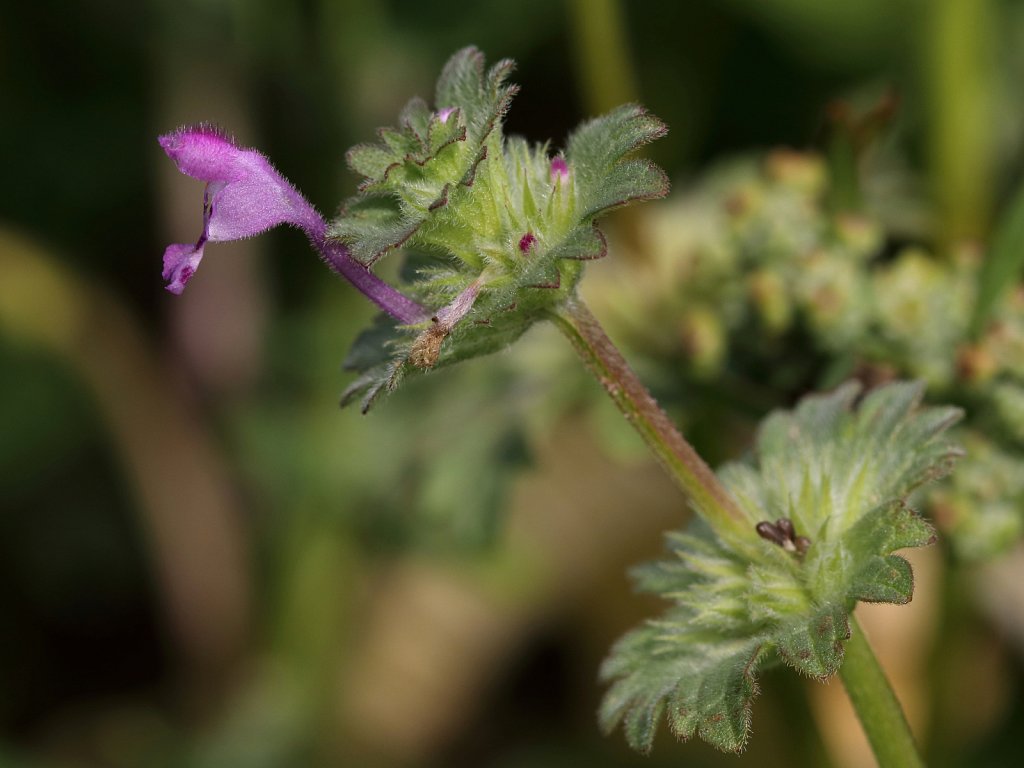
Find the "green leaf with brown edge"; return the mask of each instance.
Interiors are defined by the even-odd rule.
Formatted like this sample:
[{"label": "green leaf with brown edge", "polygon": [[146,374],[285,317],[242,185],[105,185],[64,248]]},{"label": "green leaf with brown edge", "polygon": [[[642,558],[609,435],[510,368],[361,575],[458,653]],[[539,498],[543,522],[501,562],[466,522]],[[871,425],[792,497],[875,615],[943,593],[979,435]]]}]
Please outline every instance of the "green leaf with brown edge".
[{"label": "green leaf with brown edge", "polygon": [[905,603],[912,597],[913,579],[909,564],[893,552],[934,542],[934,530],[908,506],[907,496],[924,482],[947,473],[960,452],[944,435],[960,414],[957,409],[921,406],[922,385],[897,381],[860,397],[860,385],[848,384],[827,395],[807,397],[792,411],[774,413],[763,422],[752,459],[724,467],[718,474],[750,520],[749,536],[723,542],[701,524],[688,533],[670,535],[671,559],[638,570],[638,586],[664,597],[674,605],[662,618],[631,632],[613,649],[602,675],[612,683],[599,717],[606,731],[621,722],[629,744],[642,751],[649,748],[662,713],[667,713],[671,729],[682,739],[696,734],[723,751],[742,750],[750,731],[750,711],[759,663],[775,658],[806,676],[823,679],[838,671],[850,630],[848,618],[857,601]]},{"label": "green leaf with brown edge", "polygon": [[483,53],[468,47],[451,56],[438,81],[433,108],[418,97],[406,104],[397,127],[379,130],[379,143],[357,145],[347,154],[350,167],[364,175],[360,194],[349,200],[331,226],[330,235],[345,243],[355,258],[368,267],[395,249],[430,255],[430,264],[404,273],[409,279],[401,288],[433,314],[429,322],[395,329],[375,363],[363,353],[354,357],[359,375],[343,396],[343,403],[362,395],[364,410],[411,375],[500,350],[517,339],[535,322],[574,293],[584,262],[606,256],[607,243],[594,220],[610,208],[666,194],[669,185],[663,172],[645,160],[625,159],[625,155],[666,133],[665,125],[638,106],[628,105],[582,125],[569,139],[565,155],[552,154],[548,144],[504,136],[502,121],[517,87],[505,83],[513,64],[506,59],[485,70]]}]

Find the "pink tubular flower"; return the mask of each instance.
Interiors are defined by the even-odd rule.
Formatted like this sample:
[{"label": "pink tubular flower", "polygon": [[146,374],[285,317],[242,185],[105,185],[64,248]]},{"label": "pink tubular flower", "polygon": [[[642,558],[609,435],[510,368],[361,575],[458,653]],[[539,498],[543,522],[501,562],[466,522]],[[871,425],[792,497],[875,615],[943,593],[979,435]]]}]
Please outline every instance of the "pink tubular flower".
[{"label": "pink tubular flower", "polygon": [[425,319],[429,313],[352,259],[345,246],[326,239],[326,223],[313,206],[275,169],[264,155],[256,150],[238,147],[225,133],[207,124],[182,128],[159,138],[159,143],[181,172],[206,183],[203,213],[203,231],[195,244],[172,244],[164,251],[163,274],[169,291],[179,295],[200,264],[207,243],[230,241],[254,236],[281,224],[289,224],[302,229],[328,265],[344,277],[382,309],[403,323],[414,323]]},{"label": "pink tubular flower", "polygon": [[182,173],[207,183],[204,199],[204,229],[195,245],[173,244],[165,250],[163,275],[169,291],[179,295],[198,267],[207,243],[231,241],[259,234],[280,224],[289,223],[306,230],[311,238],[323,236],[324,224],[317,212],[271,165],[265,156],[255,150],[238,148],[227,136],[211,126],[202,125],[183,129],[158,138],[161,146]]}]

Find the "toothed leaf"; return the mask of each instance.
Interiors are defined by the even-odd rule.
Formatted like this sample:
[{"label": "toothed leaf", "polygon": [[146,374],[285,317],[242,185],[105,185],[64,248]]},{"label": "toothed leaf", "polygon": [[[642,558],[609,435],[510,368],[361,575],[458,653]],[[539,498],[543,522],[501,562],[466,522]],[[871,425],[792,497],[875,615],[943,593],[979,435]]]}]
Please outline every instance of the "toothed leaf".
[{"label": "toothed leaf", "polygon": [[[671,559],[638,570],[638,585],[674,603],[664,617],[628,634],[613,650],[604,668],[604,678],[613,682],[599,716],[606,730],[622,722],[627,741],[640,750],[649,748],[660,714],[667,713],[670,726],[682,739],[696,733],[719,749],[737,751],[745,745],[758,663],[773,657],[808,677],[825,678],[837,672],[850,631],[848,615],[858,601],[905,603],[912,597],[913,579],[909,564],[893,552],[904,548],[928,545],[935,533],[906,503],[907,496],[923,482],[948,472],[959,451],[943,433],[960,416],[956,409],[921,407],[921,385],[897,382],[870,392],[858,405],[859,386],[850,383],[828,395],[805,398],[794,411],[773,413],[762,425],[752,460],[727,466],[718,474],[749,519],[749,536],[722,541],[700,523],[690,533],[670,535]],[[758,522],[771,526],[765,539],[754,530]]]},{"label": "toothed leaf", "polygon": [[406,242],[422,223],[425,217],[408,216],[404,214],[396,200],[386,197],[366,197],[351,201],[345,215],[334,223],[332,234],[348,244],[349,251],[354,258],[367,265],[371,265],[388,252]]},{"label": "toothed leaf", "polygon": [[367,266],[399,248],[432,255],[434,263],[429,269],[406,270],[404,290],[435,314],[431,322],[396,330],[399,337],[387,343],[386,359],[356,367],[360,375],[347,394],[370,393],[365,408],[408,376],[501,349],[573,293],[585,261],[604,257],[608,246],[593,220],[608,208],[665,194],[668,183],[663,173],[647,161],[622,159],[630,151],[664,134],[664,124],[637,106],[627,106],[583,125],[571,138],[566,154],[552,156],[547,145],[503,136],[502,120],[517,89],[505,82],[514,65],[506,59],[485,70],[483,55],[473,47],[457,52],[444,67],[436,88],[433,108],[420,99],[411,99],[400,116],[399,127],[379,130],[380,143],[355,146],[348,154],[349,165],[364,176],[359,195],[348,202],[330,228],[330,235],[345,243],[355,258]]},{"label": "toothed leaf", "polygon": [[809,677],[821,679],[829,677],[836,672],[841,664],[843,653],[843,644],[850,636],[847,609],[842,605],[828,603],[820,610],[805,618],[801,616],[799,621],[781,622],[773,640],[779,654],[786,665]]},{"label": "toothed leaf", "polygon": [[669,184],[664,172],[649,162],[638,160],[620,162],[628,153],[667,134],[665,124],[636,105],[624,105],[608,114],[585,123],[570,136],[566,152],[566,158],[575,171],[581,217],[594,216],[603,211],[636,200],[653,199],[667,195]]},{"label": "toothed leaf", "polygon": [[624,636],[616,645],[601,671],[602,679],[614,681],[602,702],[599,717],[602,728],[608,733],[621,723],[628,743],[638,751],[649,752],[662,716],[667,715],[672,733],[684,741],[695,735],[725,751],[740,751],[745,744],[750,727],[750,703],[758,690],[752,671],[762,656],[763,639],[751,636],[725,637],[709,634],[695,626],[689,609],[674,609],[660,622],[650,622]]},{"label": "toothed leaf", "polygon": [[399,121],[400,125],[410,130],[421,143],[425,145],[433,115],[428,105],[422,98],[413,97],[406,105],[400,114]]},{"label": "toothed leaf", "polygon": [[513,86],[504,85],[504,81],[514,67],[514,63],[507,59],[498,61],[485,76],[484,69],[484,56],[479,50],[469,47],[458,52],[450,59],[443,70],[436,86],[435,99],[438,108],[458,107],[466,113],[471,143],[480,143],[487,137],[496,122],[502,118],[517,88]]},{"label": "toothed leaf", "polygon": [[569,138],[566,154],[567,158],[586,182],[599,180],[601,173],[609,168],[627,154],[667,134],[667,128],[663,122],[638,105],[623,105],[600,117],[588,121],[577,128]]},{"label": "toothed leaf", "polygon": [[639,160],[630,160],[618,164],[607,171],[602,181],[586,189],[585,194],[581,194],[581,218],[588,218],[596,216],[613,208],[620,207],[634,201],[656,199],[666,195],[669,188],[668,178],[662,170],[649,161]]},{"label": "toothed leaf", "polygon": [[371,178],[379,178],[384,176],[386,171],[395,161],[393,153],[381,146],[370,144],[361,144],[353,147],[346,153],[346,159],[350,168],[358,174]]},{"label": "toothed leaf", "polygon": [[594,224],[590,226],[582,226],[575,228],[553,252],[552,258],[581,260],[586,261],[600,259],[607,255],[607,243],[603,234]]}]

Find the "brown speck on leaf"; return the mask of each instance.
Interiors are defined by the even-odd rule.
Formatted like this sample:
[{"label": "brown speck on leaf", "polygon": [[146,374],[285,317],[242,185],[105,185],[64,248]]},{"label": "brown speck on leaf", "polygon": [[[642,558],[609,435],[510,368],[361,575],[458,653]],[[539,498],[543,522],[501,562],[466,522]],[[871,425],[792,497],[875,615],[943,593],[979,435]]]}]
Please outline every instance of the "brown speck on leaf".
[{"label": "brown speck on leaf", "polygon": [[420,334],[413,343],[409,358],[410,362],[417,367],[424,369],[432,368],[436,363],[440,353],[441,345],[450,332],[448,328],[436,322]]},{"label": "brown speck on leaf", "polygon": [[793,522],[788,518],[778,518],[774,524],[768,521],[759,522],[754,528],[760,537],[781,547],[788,552],[803,556],[810,547],[811,541],[806,537],[797,535]]},{"label": "brown speck on leaf", "polygon": [[768,541],[770,541],[780,546],[784,546],[786,539],[784,533],[778,529],[776,525],[767,521],[762,521],[755,526],[755,530],[760,537]]}]

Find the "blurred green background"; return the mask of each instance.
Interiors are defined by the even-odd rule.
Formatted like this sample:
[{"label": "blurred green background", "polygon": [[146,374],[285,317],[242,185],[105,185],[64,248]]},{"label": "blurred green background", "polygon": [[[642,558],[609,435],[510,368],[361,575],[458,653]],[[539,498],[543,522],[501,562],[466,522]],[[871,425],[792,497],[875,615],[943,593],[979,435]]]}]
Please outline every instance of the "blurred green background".
[{"label": "blurred green background", "polygon": [[[508,132],[560,144],[576,122],[626,101],[639,100],[668,123],[672,133],[650,150],[680,189],[720,158],[782,146],[823,151],[841,188],[850,114],[893,94],[897,116],[887,125],[885,166],[917,205],[893,225],[905,241],[921,240],[938,253],[963,242],[985,242],[1024,170],[1024,4],[1007,0],[633,0],[388,0],[139,0],[41,0],[7,6],[0,24],[0,141],[4,183],[0,189],[0,766],[656,766],[734,763],[701,745],[662,739],[649,759],[596,732],[597,668],[611,641],[658,605],[630,594],[625,568],[659,552],[659,533],[686,520],[683,505],[557,338],[540,328],[505,355],[425,378],[367,416],[337,408],[345,351],[371,313],[357,294],[325,270],[294,230],[211,248],[200,275],[180,299],[163,292],[159,260],[166,243],[190,241],[200,231],[200,183],[179,176],[155,143],[158,133],[207,119],[261,150],[327,214],[356,189],[343,152],[393,120],[410,95],[430,96],[437,71],[454,50],[468,44],[519,63]],[[935,765],[1015,765],[1023,716],[1020,641],[974,606],[976,574],[955,572],[936,555],[919,566],[932,596],[913,638],[926,657],[903,662]],[[815,722],[857,732],[789,673],[765,675],[748,765],[857,765],[857,749],[817,737]],[[703,445],[716,461],[744,450],[749,431]],[[611,223],[621,243],[643,238],[642,210]]]}]

